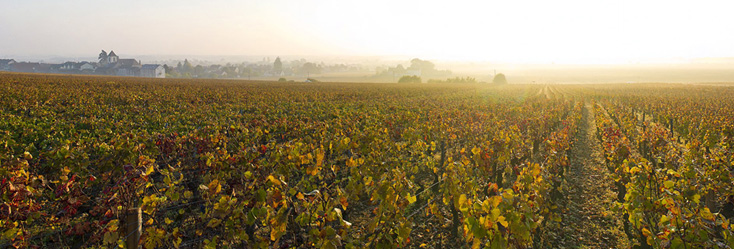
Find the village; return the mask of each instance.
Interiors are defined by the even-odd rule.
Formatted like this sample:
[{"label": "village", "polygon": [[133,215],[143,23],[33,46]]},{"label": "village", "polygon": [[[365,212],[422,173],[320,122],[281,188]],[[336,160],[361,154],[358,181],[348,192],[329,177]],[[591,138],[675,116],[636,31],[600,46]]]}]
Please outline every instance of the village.
[{"label": "village", "polygon": [[278,56],[274,61],[267,57],[260,61],[250,63],[246,62],[239,63],[211,64],[201,61],[195,65],[187,59],[180,61],[172,61],[172,66],[165,64],[143,64],[141,60],[130,58],[122,58],[113,51],[107,52],[103,49],[98,56],[98,61],[69,61],[62,63],[52,63],[17,61],[13,59],[0,59],[0,71],[32,73],[77,74],[123,76],[157,78],[242,78],[246,79],[292,77],[307,77],[317,74],[325,73],[370,72],[370,70],[359,64],[337,64],[329,65],[322,63],[310,62],[304,59],[288,61],[282,61]]},{"label": "village", "polygon": [[166,78],[166,72],[164,66],[159,64],[142,64],[140,60],[132,59],[120,59],[113,50],[108,53],[103,50],[99,55],[99,61],[95,62],[84,61],[80,62],[74,62],[70,61],[59,64],[44,63],[36,62],[19,62],[12,59],[0,59],[0,71],[24,72],[29,73],[49,73],[72,74],[85,74],[106,75],[129,76],[139,77],[162,78]]}]

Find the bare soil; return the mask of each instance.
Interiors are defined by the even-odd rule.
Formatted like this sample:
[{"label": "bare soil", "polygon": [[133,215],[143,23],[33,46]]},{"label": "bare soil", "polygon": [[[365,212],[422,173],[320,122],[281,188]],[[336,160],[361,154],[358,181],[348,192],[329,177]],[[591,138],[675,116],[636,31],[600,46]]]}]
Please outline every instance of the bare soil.
[{"label": "bare soil", "polygon": [[558,248],[629,248],[629,242],[623,230],[623,223],[622,218],[614,214],[610,209],[616,197],[615,187],[608,171],[604,164],[603,151],[596,137],[596,126],[594,116],[594,110],[591,105],[587,104],[583,112],[583,116],[576,137],[575,144],[571,151],[571,162],[570,169],[566,176],[566,181],[563,186],[562,192],[565,198],[560,203],[560,209],[563,213],[560,229],[556,235],[552,244]]}]

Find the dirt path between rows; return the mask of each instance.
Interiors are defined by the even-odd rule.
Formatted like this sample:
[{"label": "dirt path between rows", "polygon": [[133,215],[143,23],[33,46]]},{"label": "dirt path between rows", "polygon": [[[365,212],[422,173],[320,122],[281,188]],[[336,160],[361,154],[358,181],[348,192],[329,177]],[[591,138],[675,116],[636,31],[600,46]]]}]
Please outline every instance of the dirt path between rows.
[{"label": "dirt path between rows", "polygon": [[561,248],[629,248],[628,240],[623,230],[622,218],[615,214],[610,210],[612,203],[616,198],[615,187],[604,164],[603,152],[596,137],[596,127],[594,115],[594,109],[588,103],[583,110],[583,115],[576,137],[575,144],[571,151],[571,163],[562,192],[565,197],[561,202],[560,208],[563,212],[562,217],[561,228],[554,244]]}]

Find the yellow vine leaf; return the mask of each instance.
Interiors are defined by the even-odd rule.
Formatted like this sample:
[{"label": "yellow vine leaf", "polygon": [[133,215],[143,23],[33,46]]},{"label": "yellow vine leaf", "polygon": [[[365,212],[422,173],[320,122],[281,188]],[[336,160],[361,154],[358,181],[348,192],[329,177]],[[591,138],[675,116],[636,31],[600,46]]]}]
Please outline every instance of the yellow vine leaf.
[{"label": "yellow vine leaf", "polygon": [[504,216],[499,216],[497,220],[497,222],[499,222],[502,226],[507,227],[508,227],[508,222],[506,220]]},{"label": "yellow vine leaf", "polygon": [[324,151],[321,149],[319,149],[316,154],[316,166],[320,168],[321,167],[322,167],[325,155]]},{"label": "yellow vine leaf", "polygon": [[710,211],[707,207],[704,207],[704,208],[700,210],[701,216],[703,218],[709,220],[715,220],[715,217]]},{"label": "yellow vine leaf", "polygon": [[216,180],[216,179],[209,183],[208,188],[210,194],[212,195],[219,194],[217,193],[221,192],[221,185],[218,180]]},{"label": "yellow vine leaf", "polygon": [[467,212],[468,210],[467,206],[465,203],[467,202],[467,198],[465,194],[461,194],[458,199],[458,206],[461,212]]},{"label": "yellow vine leaf", "polygon": [[408,200],[410,204],[414,203],[417,199],[417,196],[413,196],[409,193],[406,194],[406,199]]},{"label": "yellow vine leaf", "polygon": [[281,184],[281,182],[272,175],[270,175],[266,178],[270,181],[275,185],[278,186],[282,185]]},{"label": "yellow vine leaf", "polygon": [[475,147],[470,151],[474,154],[472,155],[479,155],[477,154],[481,153],[482,150],[480,148],[476,147]]}]

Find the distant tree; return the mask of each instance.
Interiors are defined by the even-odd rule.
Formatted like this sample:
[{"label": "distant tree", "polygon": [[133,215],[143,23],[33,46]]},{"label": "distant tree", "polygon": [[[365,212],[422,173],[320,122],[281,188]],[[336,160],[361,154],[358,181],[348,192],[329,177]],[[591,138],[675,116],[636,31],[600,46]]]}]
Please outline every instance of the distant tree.
[{"label": "distant tree", "polygon": [[185,60],[183,66],[183,72],[193,72],[194,68],[190,62],[186,59]]},{"label": "distant tree", "polygon": [[449,78],[444,81],[442,80],[430,79],[429,78],[428,83],[477,83],[476,79],[471,77],[465,77],[467,78],[460,77],[456,77],[454,78]]},{"label": "distant tree", "polygon": [[507,84],[507,81],[505,75],[501,73],[495,75],[492,82],[494,84]]},{"label": "distant tree", "polygon": [[425,73],[430,73],[434,71],[435,71],[435,64],[429,61],[416,58],[415,58],[411,60],[411,66],[407,69],[414,70],[420,70]]},{"label": "distant tree", "polygon": [[179,71],[182,71],[182,66],[181,62],[178,62],[177,67],[176,65],[176,69]]},{"label": "distant tree", "polygon": [[401,65],[403,64],[398,64],[398,66],[394,68],[394,72],[398,73],[402,73],[405,72],[405,68]]},{"label": "distant tree", "polygon": [[311,62],[307,62],[303,64],[301,69],[302,73],[304,73],[308,75],[313,74],[317,74],[321,72],[321,67],[320,67],[316,64]]},{"label": "distant tree", "polygon": [[236,77],[238,73],[236,71],[236,67],[228,63],[228,64],[221,69],[225,74],[226,72],[227,77],[233,78],[231,77]]},{"label": "distant tree", "polygon": [[282,77],[278,79],[278,82],[286,82],[287,80],[288,79]]},{"label": "distant tree", "polygon": [[402,76],[398,81],[398,83],[421,83],[422,81],[420,77],[418,76]]},{"label": "distant tree", "polygon": [[283,71],[282,66],[283,66],[280,58],[278,56],[275,60],[273,67],[274,72],[277,74],[283,73],[281,72]]},{"label": "distant tree", "polygon": [[99,61],[99,63],[105,63],[107,61],[108,55],[106,51],[105,50],[101,50],[101,52],[98,57]]},{"label": "distant tree", "polygon": [[201,65],[197,65],[193,70],[195,75],[197,75],[197,77],[202,77],[202,76],[205,72],[205,68]]}]

